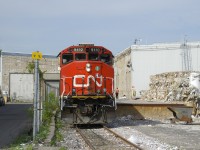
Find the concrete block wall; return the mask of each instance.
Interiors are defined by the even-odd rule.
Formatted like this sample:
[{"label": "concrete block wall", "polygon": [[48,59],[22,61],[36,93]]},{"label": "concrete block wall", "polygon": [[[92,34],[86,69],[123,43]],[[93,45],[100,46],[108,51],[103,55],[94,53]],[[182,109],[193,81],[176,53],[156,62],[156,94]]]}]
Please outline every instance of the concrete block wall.
[{"label": "concrete block wall", "polygon": [[124,94],[129,100],[131,97],[131,86],[132,88],[131,81],[131,66],[128,65],[131,60],[131,53],[130,49],[128,49],[122,53],[116,57],[115,56],[114,62],[115,78],[115,89],[118,88],[119,90],[119,98],[123,96]]}]

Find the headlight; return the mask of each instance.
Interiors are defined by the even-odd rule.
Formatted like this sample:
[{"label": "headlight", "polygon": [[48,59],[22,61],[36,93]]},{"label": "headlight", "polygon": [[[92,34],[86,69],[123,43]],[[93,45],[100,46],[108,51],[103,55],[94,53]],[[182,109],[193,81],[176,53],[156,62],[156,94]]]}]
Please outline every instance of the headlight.
[{"label": "headlight", "polygon": [[88,62],[86,65],[86,71],[89,72],[91,71],[91,66]]},{"label": "headlight", "polygon": [[88,63],[86,64],[86,68],[90,68],[91,65]]},{"label": "headlight", "polygon": [[86,71],[89,72],[90,72],[91,69],[90,68],[86,68]]}]

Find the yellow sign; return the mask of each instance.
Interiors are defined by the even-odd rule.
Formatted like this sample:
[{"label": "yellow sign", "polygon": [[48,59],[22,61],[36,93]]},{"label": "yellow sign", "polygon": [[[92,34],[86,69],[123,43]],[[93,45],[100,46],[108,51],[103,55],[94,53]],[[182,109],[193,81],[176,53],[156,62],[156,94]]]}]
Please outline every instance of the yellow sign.
[{"label": "yellow sign", "polygon": [[34,59],[38,60],[42,59],[42,53],[38,51],[34,52],[32,52],[32,59]]}]

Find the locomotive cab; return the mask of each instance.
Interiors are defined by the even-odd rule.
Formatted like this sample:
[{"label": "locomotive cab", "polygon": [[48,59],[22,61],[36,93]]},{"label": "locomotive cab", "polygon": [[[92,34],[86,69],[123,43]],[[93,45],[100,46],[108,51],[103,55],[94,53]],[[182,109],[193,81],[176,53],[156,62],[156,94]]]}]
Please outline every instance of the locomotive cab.
[{"label": "locomotive cab", "polygon": [[113,95],[114,81],[113,57],[113,54],[108,50],[101,46],[96,46],[89,44],[80,44],[77,46],[72,46],[64,50],[59,54],[60,60],[60,100],[61,112],[62,118],[74,124],[80,124],[103,123],[107,123],[107,112],[115,108],[116,106],[115,99]]}]

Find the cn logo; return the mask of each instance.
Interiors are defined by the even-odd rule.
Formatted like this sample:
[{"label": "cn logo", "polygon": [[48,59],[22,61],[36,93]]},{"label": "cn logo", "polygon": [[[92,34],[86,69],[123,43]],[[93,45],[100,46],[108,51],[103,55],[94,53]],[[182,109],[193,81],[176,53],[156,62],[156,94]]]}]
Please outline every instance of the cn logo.
[{"label": "cn logo", "polygon": [[[77,83],[77,79],[79,79],[79,80],[86,77],[84,76],[86,75],[76,75],[74,76],[73,85],[75,87],[88,87],[89,85],[89,81],[90,77],[95,83],[95,80],[94,76],[90,75],[87,77],[87,81],[86,84],[79,84]],[[100,79],[100,83],[99,84],[96,80],[96,84],[99,88],[100,87],[102,86],[102,76],[97,76],[96,78],[97,80],[97,78]]]}]

